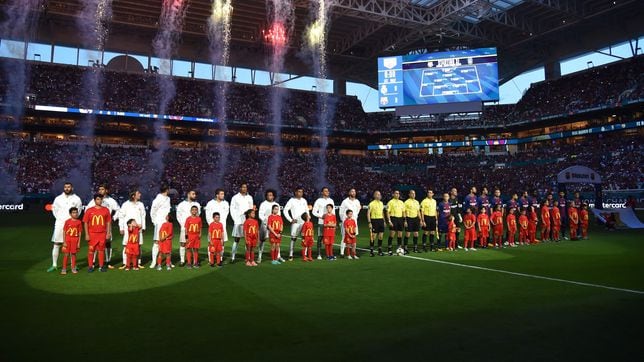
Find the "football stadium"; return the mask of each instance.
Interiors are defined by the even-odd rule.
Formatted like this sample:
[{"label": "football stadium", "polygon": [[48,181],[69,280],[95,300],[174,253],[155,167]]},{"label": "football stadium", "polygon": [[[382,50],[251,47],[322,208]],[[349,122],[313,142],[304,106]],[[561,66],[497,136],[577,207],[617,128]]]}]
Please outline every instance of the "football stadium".
[{"label": "football stadium", "polygon": [[147,361],[256,360],[393,361],[644,361],[644,162],[644,1],[633,0],[0,0],[0,281],[4,288],[0,361]]}]

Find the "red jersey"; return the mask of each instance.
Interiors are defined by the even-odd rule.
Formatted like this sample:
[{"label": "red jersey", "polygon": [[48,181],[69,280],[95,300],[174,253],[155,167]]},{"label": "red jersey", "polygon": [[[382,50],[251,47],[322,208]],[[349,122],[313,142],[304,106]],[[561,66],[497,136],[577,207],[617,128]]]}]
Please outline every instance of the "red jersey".
[{"label": "red jersey", "polygon": [[589,221],[589,214],[587,210],[583,209],[579,212],[580,218],[581,219],[580,221],[582,225],[588,225]]},{"label": "red jersey", "polygon": [[305,242],[309,242],[309,240],[312,244],[314,237],[314,229],[312,221],[308,221],[303,224],[302,231],[302,235],[303,239]]},{"label": "red jersey", "polygon": [[502,228],[503,224],[503,219],[502,212],[500,211],[496,211],[492,213],[492,218],[491,222],[493,223],[495,228]]},{"label": "red jersey", "polygon": [[521,215],[519,218],[519,225],[520,225],[522,229],[526,229],[527,230],[529,222],[528,217],[525,215]]},{"label": "red jersey", "polygon": [[538,217],[536,211],[532,211],[530,214],[530,220],[531,222],[535,227],[538,223]]},{"label": "red jersey", "polygon": [[214,242],[215,241],[221,241],[223,238],[224,233],[223,224],[220,222],[215,222],[213,221],[209,226],[209,237],[210,241]]},{"label": "red jersey", "polygon": [[541,210],[541,218],[543,223],[548,226],[550,225],[550,218],[551,216],[548,207],[543,207]]},{"label": "red jersey", "polygon": [[[344,242],[348,244],[355,243],[356,241],[356,236],[355,234],[357,227],[356,223],[354,219],[346,219],[343,224],[343,225],[345,232]],[[353,234],[353,236],[350,236],[349,233]]]},{"label": "red jersey", "polygon": [[[337,224],[336,217],[334,214],[325,214],[323,218],[324,228],[323,233],[323,237],[334,237],[335,235],[335,225]],[[329,226],[327,225],[331,224],[334,226]]]},{"label": "red jersey", "polygon": [[202,221],[201,217],[197,216],[189,216],[186,220],[184,225],[186,232],[188,236],[196,237],[201,235],[202,225]]},{"label": "red jersey", "polygon": [[173,225],[171,222],[166,222],[162,224],[162,225],[159,231],[159,236],[158,234],[159,242],[159,251],[164,254],[168,254],[172,251]]},{"label": "red jersey", "polygon": [[244,235],[247,242],[257,242],[258,238],[259,227],[258,222],[256,219],[250,218],[245,221],[243,225]]},{"label": "red jersey", "polygon": [[569,207],[568,210],[568,216],[570,223],[578,224],[578,215],[577,211],[575,207]]},{"label": "red jersey", "polygon": [[453,237],[455,238],[457,230],[457,226],[456,226],[455,222],[451,221],[448,224],[448,235],[451,239]]},{"label": "red jersey", "polygon": [[163,223],[159,231],[158,239],[160,242],[171,241],[173,237],[173,224],[169,222],[164,222],[166,223]]},{"label": "red jersey", "polygon": [[506,219],[507,221],[508,229],[512,230],[516,230],[517,229],[516,220],[516,216],[513,214],[509,214]]},{"label": "red jersey", "polygon": [[[267,223],[267,227],[270,227],[274,232],[278,234],[282,234],[283,228],[283,221],[282,217],[278,214],[270,214],[268,218]],[[270,237],[275,238],[276,238],[271,232]]]},{"label": "red jersey", "polygon": [[65,222],[63,230],[64,230],[64,236],[63,253],[74,253],[78,252],[79,248],[80,237],[82,229],[82,222],[78,219],[74,219],[70,218]]},{"label": "red jersey", "polygon": [[554,225],[561,225],[561,219],[560,212],[558,207],[553,207],[552,212],[551,210],[551,215],[553,222]]},{"label": "red jersey", "polygon": [[489,217],[486,213],[482,213],[478,215],[477,219],[479,227],[482,230],[489,230],[490,225],[489,222]]},{"label": "red jersey", "polygon": [[128,228],[128,244],[139,244],[139,241],[141,228],[138,227]]},{"label": "red jersey", "polygon": [[463,218],[463,222],[464,226],[466,229],[470,229],[474,228],[476,221],[476,216],[473,214],[466,214]]},{"label": "red jersey", "polygon": [[91,233],[107,233],[107,226],[111,221],[111,217],[110,210],[106,207],[99,207],[94,206],[86,210],[82,221],[88,225],[88,231]]}]

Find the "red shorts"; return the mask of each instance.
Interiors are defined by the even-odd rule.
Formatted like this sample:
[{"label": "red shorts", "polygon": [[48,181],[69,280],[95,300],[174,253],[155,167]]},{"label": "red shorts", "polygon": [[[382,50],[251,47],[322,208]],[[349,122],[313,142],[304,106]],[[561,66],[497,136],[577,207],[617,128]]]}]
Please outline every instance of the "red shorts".
[{"label": "red shorts", "polygon": [[501,227],[494,227],[494,235],[499,236],[501,236],[503,232],[503,228]]},{"label": "red shorts", "polygon": [[77,253],[79,249],[78,246],[78,241],[65,241],[62,248],[63,253]]},{"label": "red shorts", "polygon": [[245,245],[248,247],[256,247],[257,245],[257,238],[256,236],[251,238],[245,239]]},{"label": "red shorts", "polygon": [[196,236],[189,235],[186,244],[186,248],[195,249],[201,248],[200,247],[200,236],[198,235],[194,235]]},{"label": "red shorts", "polygon": [[477,236],[476,231],[473,227],[472,229],[466,229],[465,234],[465,238],[468,240],[472,240],[470,241],[476,240]]},{"label": "red shorts", "polygon": [[164,254],[168,254],[172,252],[172,244],[171,240],[167,240],[163,241],[159,241],[159,252]]},{"label": "red shorts", "polygon": [[588,224],[587,223],[583,223],[582,225],[581,223],[581,228],[585,229],[588,228]]},{"label": "red shorts", "polygon": [[106,233],[91,233],[90,231],[89,236],[89,242],[88,242],[90,249],[95,250],[105,250]]},{"label": "red shorts", "polygon": [[277,238],[272,235],[271,235],[269,239],[269,242],[272,244],[280,244],[281,242],[281,238]]},{"label": "red shorts", "polygon": [[560,230],[561,226],[562,225],[558,225],[557,224],[553,225],[552,229],[558,231]]},{"label": "red shorts", "polygon": [[481,229],[479,233],[479,236],[484,238],[488,238],[489,236],[489,229],[485,228],[487,229]]},{"label": "red shorts", "polygon": [[344,241],[345,244],[355,244],[356,242],[356,238],[345,238]]},{"label": "red shorts", "polygon": [[222,241],[220,240],[213,240],[209,245],[209,252],[212,253],[221,253],[223,250]]},{"label": "red shorts", "polygon": [[323,239],[324,244],[327,245],[332,245],[334,242],[334,236],[324,236]]},{"label": "red shorts", "polygon": [[313,238],[307,238],[302,241],[302,246],[305,247],[312,247],[313,245]]},{"label": "red shorts", "polygon": [[140,253],[140,248],[138,243],[128,243],[126,246],[126,254],[129,255],[139,255]]},{"label": "red shorts", "polygon": [[516,234],[517,230],[516,228],[512,229],[514,228],[508,228],[508,233],[509,235],[513,235]]}]

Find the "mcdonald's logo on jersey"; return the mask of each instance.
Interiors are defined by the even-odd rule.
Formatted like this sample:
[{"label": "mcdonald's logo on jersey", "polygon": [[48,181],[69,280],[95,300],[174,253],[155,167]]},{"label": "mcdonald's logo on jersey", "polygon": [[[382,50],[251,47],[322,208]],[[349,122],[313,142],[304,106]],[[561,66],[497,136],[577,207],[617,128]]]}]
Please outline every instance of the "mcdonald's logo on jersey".
[{"label": "mcdonald's logo on jersey", "polygon": [[248,232],[252,234],[255,234],[257,232],[256,227],[257,226],[251,226],[248,228]]},{"label": "mcdonald's logo on jersey", "polygon": [[67,231],[67,235],[71,236],[72,237],[77,237],[79,234],[78,228],[74,227],[73,228],[69,228]]},{"label": "mcdonald's logo on jersey", "polygon": [[221,237],[221,231],[219,230],[213,230],[212,235],[211,233],[211,238],[214,239],[220,239]]},{"label": "mcdonald's logo on jersey", "polygon": [[131,234],[133,235],[129,235],[128,242],[131,243],[137,243],[138,241],[138,235],[136,234]]},{"label": "mcdonald's logo on jersey", "polygon": [[276,230],[280,230],[282,227],[282,223],[279,221],[273,221],[272,225],[272,229]]},{"label": "mcdonald's logo on jersey", "polygon": [[101,215],[93,215],[91,221],[91,225],[94,226],[99,225],[104,226],[105,224],[104,217]]},{"label": "mcdonald's logo on jersey", "polygon": [[354,227],[352,226],[350,226],[347,228],[350,233],[354,233]]},{"label": "mcdonald's logo on jersey", "polygon": [[166,239],[168,237],[168,233],[166,231],[162,231],[161,234],[161,239]]},{"label": "mcdonald's logo on jersey", "polygon": [[190,224],[188,230],[190,232],[198,232],[199,230],[199,225],[197,224]]},{"label": "mcdonald's logo on jersey", "polygon": [[313,229],[311,228],[307,229],[305,232],[305,236],[308,237],[312,237],[313,235]]}]

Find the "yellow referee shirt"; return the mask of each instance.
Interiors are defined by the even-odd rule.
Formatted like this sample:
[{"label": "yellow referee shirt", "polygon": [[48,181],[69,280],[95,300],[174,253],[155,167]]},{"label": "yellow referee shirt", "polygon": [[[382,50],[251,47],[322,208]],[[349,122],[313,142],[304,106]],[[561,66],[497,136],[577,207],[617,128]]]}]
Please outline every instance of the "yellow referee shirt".
[{"label": "yellow referee shirt", "polygon": [[415,199],[408,199],[404,202],[405,210],[405,214],[407,218],[418,218],[420,210],[420,206],[419,202]]},{"label": "yellow referee shirt", "polygon": [[391,199],[387,204],[387,210],[389,217],[395,217],[402,218],[403,216],[404,211],[405,207],[404,202],[399,199]]},{"label": "yellow referee shirt", "polygon": [[426,198],[420,203],[421,211],[423,216],[431,216],[436,217],[437,215],[437,203],[435,199],[431,198]]},{"label": "yellow referee shirt", "polygon": [[371,220],[378,219],[382,219],[384,218],[383,211],[384,205],[382,201],[378,200],[373,200],[369,203],[368,208],[368,214]]}]

